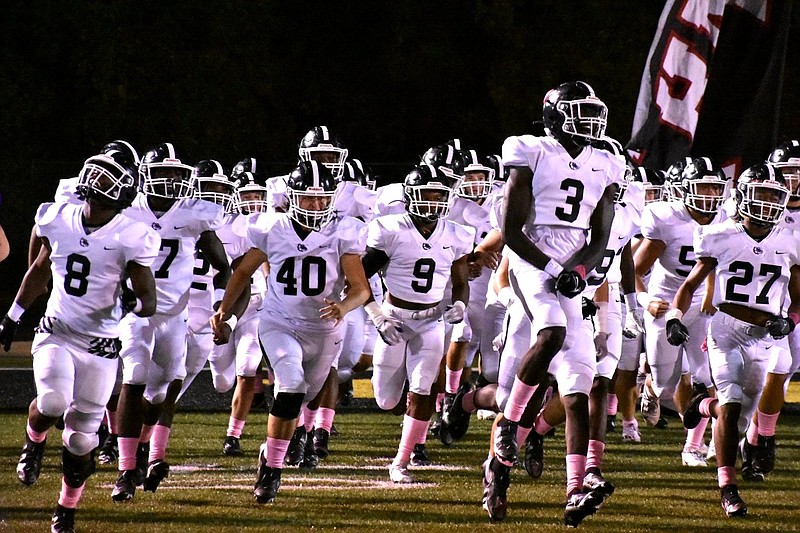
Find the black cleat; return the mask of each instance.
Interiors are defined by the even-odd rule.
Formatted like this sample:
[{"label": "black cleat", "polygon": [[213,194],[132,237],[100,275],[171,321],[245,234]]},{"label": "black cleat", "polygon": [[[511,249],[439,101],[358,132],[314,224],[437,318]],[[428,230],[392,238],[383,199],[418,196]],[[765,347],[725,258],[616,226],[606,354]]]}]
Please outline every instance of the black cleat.
[{"label": "black cleat", "polygon": [[425,443],[419,443],[415,445],[410,457],[410,464],[413,466],[430,466],[432,462],[429,457],[427,451]]},{"label": "black cleat", "polygon": [[340,434],[335,424],[332,424],[330,432],[331,437],[332,436],[339,436]]},{"label": "black cleat", "polygon": [[260,455],[259,462],[259,467],[257,475],[257,479],[254,488],[253,495],[257,502],[262,504],[274,502],[281,482],[281,469],[268,467],[263,459]]},{"label": "black cleat", "polygon": [[468,412],[463,409],[462,400],[467,393],[471,392],[472,388],[470,382],[464,382],[459,388],[455,395],[448,411],[445,412],[445,417],[447,421],[447,426],[450,437],[453,441],[457,441],[463,438],[467,432],[469,427],[471,413]]},{"label": "black cleat", "polygon": [[160,483],[169,476],[170,468],[169,464],[162,459],[157,459],[149,463],[147,471],[147,475],[143,483],[144,491],[156,492],[157,489]]},{"label": "black cleat", "polygon": [[222,450],[224,455],[229,456],[239,456],[243,455],[240,445],[240,439],[236,437],[230,436],[226,436],[223,443]]},{"label": "black cleat", "polygon": [[431,436],[441,436],[441,428],[443,424],[442,417],[442,413],[436,413],[436,417],[431,423],[428,431]]},{"label": "black cleat", "polygon": [[33,442],[26,434],[26,440],[21,453],[16,470],[20,482],[27,486],[33,485],[38,479],[40,475],[46,439],[40,443]]},{"label": "black cleat", "polygon": [[100,445],[104,444],[107,439],[110,435],[110,432],[108,426],[104,424],[101,424],[97,432],[98,437],[98,441]]},{"label": "black cleat", "polygon": [[516,462],[518,456],[517,431],[518,423],[503,419],[497,424],[494,439],[494,449],[496,457],[505,464],[512,465]]},{"label": "black cleat", "polygon": [[667,428],[669,423],[667,419],[662,416],[663,417],[659,417],[659,418],[654,426],[657,429],[665,429]]},{"label": "black cleat", "polygon": [[690,401],[683,414],[683,424],[686,429],[695,429],[703,417],[699,410],[701,401],[709,397],[709,395],[705,387],[699,387],[695,386],[694,389],[695,394]]},{"label": "black cleat", "polygon": [[72,508],[66,508],[58,504],[52,517],[50,529],[51,533],[74,533],[75,531],[74,522],[76,509]]},{"label": "black cleat", "polygon": [[297,466],[302,462],[306,444],[307,434],[304,427],[300,425],[295,431],[292,437],[283,463],[288,466]]},{"label": "black cleat", "polygon": [[544,463],[543,462],[544,453],[543,446],[544,437],[540,435],[533,429],[528,436],[525,443],[525,450],[524,467],[530,477],[534,479],[538,479],[542,476]]},{"label": "black cleat", "polygon": [[612,433],[616,431],[617,427],[617,419],[616,415],[607,415],[606,424],[606,433]]},{"label": "black cleat", "polygon": [[439,436],[441,442],[446,446],[451,446],[454,440],[450,432],[450,423],[449,414],[452,409],[453,403],[454,405],[455,394],[451,393],[445,393],[441,408],[441,412],[438,421],[438,430],[435,434]]},{"label": "black cleat", "polygon": [[488,513],[489,517],[492,522],[500,522],[505,518],[507,509],[507,491],[510,484],[510,476],[511,468],[503,464],[495,458],[488,458],[483,464],[484,477],[483,478],[483,507]]},{"label": "black cleat", "polygon": [[738,493],[738,486],[734,484],[728,484],[720,489],[721,497],[721,505],[723,509],[728,517],[740,517],[746,515],[748,510],[745,503]]},{"label": "black cleat", "polygon": [[353,382],[352,378],[339,385],[339,394],[338,401],[339,405],[344,406],[350,406],[354,397],[354,391]]},{"label": "black cleat", "polygon": [[134,496],[136,488],[136,470],[126,470],[121,473],[116,482],[111,497],[116,502],[123,502],[130,501]]},{"label": "black cleat", "polygon": [[136,462],[135,477],[134,479],[136,486],[141,486],[144,482],[147,472],[150,447],[149,441],[144,443],[139,443],[136,454]]},{"label": "black cleat", "polygon": [[764,481],[765,477],[763,472],[755,468],[753,460],[756,448],[748,442],[747,438],[743,438],[739,443],[739,450],[742,460],[741,470],[742,478],[747,481],[755,481],[757,482]]},{"label": "black cleat", "polygon": [[313,436],[313,432],[309,432],[306,438],[303,456],[298,468],[309,470],[315,470],[319,464],[319,458],[315,450]]},{"label": "black cleat", "polygon": [[100,464],[114,464],[117,462],[119,454],[118,445],[118,436],[110,433],[100,448],[98,455],[98,460]]},{"label": "black cleat", "polygon": [[315,428],[313,432],[313,447],[317,456],[321,459],[327,458],[329,454],[329,441],[330,433],[326,430],[322,428]]},{"label": "black cleat", "polygon": [[597,471],[587,472],[585,475],[583,482],[583,490],[585,494],[593,491],[600,493],[604,499],[607,498],[613,494],[615,490],[615,486],[604,478],[598,469]]},{"label": "black cleat", "polygon": [[758,435],[758,443],[753,458],[753,466],[765,475],[770,473],[774,469],[775,461],[775,436],[766,436]]},{"label": "black cleat", "polygon": [[590,491],[585,493],[577,492],[570,495],[567,500],[564,513],[564,524],[569,527],[578,527],[584,518],[593,514],[599,509],[604,500],[604,496],[599,491]]}]

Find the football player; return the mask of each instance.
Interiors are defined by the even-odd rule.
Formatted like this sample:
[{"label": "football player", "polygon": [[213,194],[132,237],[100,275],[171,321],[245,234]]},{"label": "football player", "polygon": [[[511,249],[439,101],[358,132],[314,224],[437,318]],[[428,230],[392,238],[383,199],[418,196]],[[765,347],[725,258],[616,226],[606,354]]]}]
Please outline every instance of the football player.
[{"label": "football player", "polygon": [[215,232],[225,222],[223,207],[194,197],[193,167],[182,163],[171,143],[161,143],[146,153],[139,167],[142,190],[125,213],[131,217],[146,223],[161,235],[161,247],[154,271],[158,300],[157,310],[153,316],[145,318],[128,315],[121,323],[123,382],[117,413],[119,438],[119,477],[112,492],[112,499],[118,503],[133,499],[136,486],[143,483],[145,490],[154,491],[170,471],[165,456],[174,413],[174,405],[185,374],[187,319],[186,312],[195,260],[195,253],[198,249],[218,272],[214,279],[216,300],[220,299],[230,273],[230,267],[224,249]]},{"label": "football player", "polygon": [[[695,261],[692,236],[697,227],[722,221],[725,216],[721,206],[726,196],[729,179],[709,158],[694,158],[683,167],[681,184],[683,197],[681,201],[653,203],[647,206],[642,217],[642,232],[644,239],[635,254],[637,299],[645,311],[645,346],[652,379],[645,385],[642,396],[643,404],[653,398],[673,397],[677,408],[682,413],[692,395],[692,382],[707,388],[712,387],[707,357],[701,347],[712,311],[701,303],[705,295],[700,290],[695,296],[695,303],[684,321],[690,329],[691,340],[678,350],[666,342],[665,315],[679,286],[692,269]],[[708,423],[707,419],[688,433],[681,456],[684,466],[703,467],[707,466],[703,435]],[[652,268],[649,281],[646,287],[643,278]]]},{"label": "football player", "polygon": [[[771,355],[776,352],[788,353],[787,337],[800,321],[800,256],[797,233],[777,225],[782,215],[790,194],[779,169],[767,164],[757,164],[743,172],[738,179],[734,195],[739,216],[721,223],[696,228],[694,246],[697,263],[678,290],[666,315],[667,340],[674,346],[691,340],[690,328],[684,324],[684,317],[692,307],[695,291],[710,272],[715,271],[714,304],[719,311],[711,318],[707,332],[708,356],[717,397],[712,399],[704,389],[693,397],[684,411],[684,427],[691,429],[703,418],[712,416],[718,419],[715,434],[719,485],[723,511],[730,517],[746,515],[748,507],[739,495],[735,469],[739,429],[752,415],[765,380]],[[787,308],[787,317],[781,314]]]},{"label": "football player", "polygon": [[[372,300],[364,307],[382,338],[376,342],[373,364],[373,388],[378,406],[382,409],[405,414],[398,453],[389,468],[390,479],[396,483],[413,483],[408,467],[414,447],[424,442],[434,408],[435,396],[432,392],[444,351],[444,321],[453,324],[462,321],[469,298],[468,271],[468,255],[472,250],[473,230],[447,220],[453,193],[441,171],[431,165],[422,163],[413,168],[406,177],[403,186],[407,213],[380,217],[370,222],[366,256],[362,259],[368,277],[380,271],[387,291],[382,307]],[[452,281],[452,303],[443,300],[448,279]]]},{"label": "football player", "polygon": [[88,478],[94,471],[94,450],[98,444],[97,432],[116,379],[120,346],[119,323],[125,311],[142,318],[152,315],[156,308],[156,290],[151,266],[158,255],[160,237],[150,227],[120,212],[130,204],[136,193],[134,171],[123,153],[110,151],[86,159],[75,190],[82,203],[44,203],[36,214],[35,234],[42,244],[37,257],[28,270],[11,308],[0,324],[0,342],[8,352],[21,316],[53,278],[53,289],[32,345],[37,396],[30,405],[25,443],[17,468],[18,477],[23,484],[30,485],[38,480],[48,430],[64,415],[62,470],[62,489],[52,521],[52,531],[74,531],[75,510]]},{"label": "football player", "polygon": [[[262,214],[249,220],[248,235],[252,246],[236,269],[220,306],[211,321],[215,332],[223,342],[231,330],[226,325],[233,303],[250,283],[250,278],[263,262],[269,261],[268,289],[259,323],[259,338],[275,375],[275,401],[268,420],[267,439],[260,449],[257,478],[253,494],[258,503],[267,503],[274,500],[280,485],[283,462],[303,404],[316,397],[328,375],[341,338],[339,325],[346,314],[366,301],[369,289],[359,258],[365,247],[365,224],[350,217],[335,218],[333,212],[334,180],[327,168],[314,161],[303,161],[289,174],[287,184],[288,212]],[[337,297],[347,282],[349,289],[341,302]]]},{"label": "football player", "polygon": [[[548,366],[559,351],[569,354],[582,321],[579,294],[584,290],[586,274],[599,265],[608,241],[614,210],[614,200],[624,173],[624,164],[607,152],[590,147],[589,142],[603,138],[608,110],[587,83],[567,82],[546,93],[543,105],[543,118],[549,136],[537,137],[530,135],[510,137],[503,144],[503,163],[510,170],[503,203],[502,237],[510,250],[510,280],[518,301],[530,323],[532,346],[524,353],[510,390],[498,387],[498,405],[504,409],[493,430],[493,448],[484,466],[484,507],[493,521],[505,518],[509,470],[517,458],[517,426],[534,394],[547,380]],[[588,441],[588,395],[592,386],[589,380],[573,380],[572,390],[561,390],[567,412],[567,500],[564,522],[575,526],[586,516],[594,512],[603,498],[593,491],[582,492]]]}]

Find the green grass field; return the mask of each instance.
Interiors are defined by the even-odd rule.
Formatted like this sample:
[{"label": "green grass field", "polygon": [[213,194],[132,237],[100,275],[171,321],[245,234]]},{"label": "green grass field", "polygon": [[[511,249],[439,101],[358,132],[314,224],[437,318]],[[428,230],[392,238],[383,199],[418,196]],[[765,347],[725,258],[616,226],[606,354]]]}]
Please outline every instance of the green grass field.
[{"label": "green grass field", "polygon": [[[466,438],[448,449],[431,438],[428,447],[435,466],[412,469],[419,483],[396,487],[389,482],[386,467],[394,454],[399,437],[399,418],[379,413],[344,413],[335,421],[342,435],[331,439],[331,456],[313,473],[286,468],[276,504],[257,505],[251,496],[257,448],[265,433],[266,414],[251,414],[242,442],[246,455],[241,458],[225,458],[220,451],[227,420],[226,413],[178,413],[168,455],[173,471],[155,494],[138,491],[132,503],[116,504],[109,497],[117,472],[105,465],[89,480],[77,517],[77,531],[186,532],[324,530],[440,531],[490,527],[481,505],[481,472],[479,466],[485,456],[490,421],[474,420]],[[714,468],[690,469],[681,466],[679,453],[684,434],[675,418],[666,430],[643,428],[644,444],[622,444],[618,432],[610,435],[604,472],[618,487],[599,513],[586,519],[580,528],[591,531],[699,530],[742,531],[800,529],[800,416],[784,416],[779,427],[778,466],[764,484],[741,484],[741,491],[751,510],[745,519],[727,519],[720,508]],[[18,483],[14,470],[24,433],[25,415],[0,413],[0,531],[47,531],[60,486],[60,432],[52,430],[41,479],[29,489]],[[530,530],[563,530],[562,519],[565,480],[563,431],[546,441],[546,471],[539,481],[530,480],[523,469],[514,469],[507,520],[491,526],[495,531]]]}]

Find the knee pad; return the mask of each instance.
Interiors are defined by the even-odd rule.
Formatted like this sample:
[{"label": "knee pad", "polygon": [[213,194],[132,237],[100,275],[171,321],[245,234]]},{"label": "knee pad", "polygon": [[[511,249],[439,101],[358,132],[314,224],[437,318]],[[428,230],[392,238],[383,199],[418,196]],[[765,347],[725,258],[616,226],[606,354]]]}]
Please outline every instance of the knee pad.
[{"label": "knee pad", "polygon": [[68,427],[63,431],[62,440],[66,451],[76,456],[83,456],[88,454],[94,450],[99,444],[97,433],[86,433],[74,430]]},{"label": "knee pad", "polygon": [[140,385],[146,384],[148,375],[148,366],[145,365],[138,362],[134,362],[127,365],[123,365],[123,383],[127,384]]},{"label": "knee pad", "polygon": [[60,417],[66,410],[68,406],[68,401],[63,395],[58,392],[52,391],[48,391],[37,397],[37,408],[42,415],[49,417]]},{"label": "knee pad", "polygon": [[86,453],[79,454],[71,452],[65,447],[62,452],[62,470],[65,483],[72,488],[77,488],[84,484],[88,477],[95,472],[95,463],[93,449],[88,452],[90,456],[88,461],[80,461],[77,456],[86,455]]},{"label": "knee pad", "polygon": [[272,409],[270,414],[285,420],[291,420],[296,418],[299,416],[304,397],[304,393],[285,393],[281,392],[276,395]]},{"label": "knee pad", "polygon": [[234,385],[235,381],[224,376],[220,375],[212,376],[212,380],[215,391],[219,393],[225,393],[229,391]]}]

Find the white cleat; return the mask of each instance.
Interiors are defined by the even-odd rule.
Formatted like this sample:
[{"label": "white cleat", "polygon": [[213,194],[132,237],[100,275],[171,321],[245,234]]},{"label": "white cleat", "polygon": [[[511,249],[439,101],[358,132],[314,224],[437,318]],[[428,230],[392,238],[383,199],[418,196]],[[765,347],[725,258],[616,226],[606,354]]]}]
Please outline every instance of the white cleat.
[{"label": "white cleat", "polygon": [[407,468],[408,467],[391,464],[389,467],[389,476],[391,481],[395,483],[402,484],[407,484],[414,483],[414,479],[410,474]]},{"label": "white cleat", "polygon": [[495,412],[491,410],[479,409],[477,412],[477,418],[481,420],[494,420],[498,413]]},{"label": "white cleat", "polygon": [[622,438],[623,442],[640,443],[642,439],[637,427],[632,425],[628,426],[623,424],[622,431]]},{"label": "white cleat", "polygon": [[684,466],[695,467],[708,467],[707,461],[705,455],[699,450],[693,450],[691,451],[684,451],[681,455],[682,459],[682,463]]},{"label": "white cleat", "polygon": [[716,460],[716,450],[714,441],[712,440],[709,445],[708,448],[706,455],[706,459],[709,460]]}]

